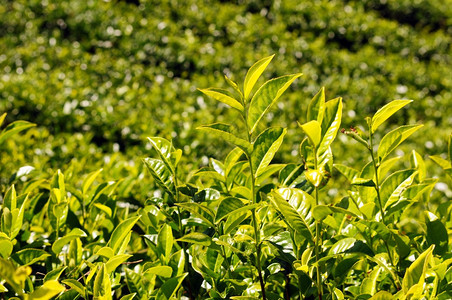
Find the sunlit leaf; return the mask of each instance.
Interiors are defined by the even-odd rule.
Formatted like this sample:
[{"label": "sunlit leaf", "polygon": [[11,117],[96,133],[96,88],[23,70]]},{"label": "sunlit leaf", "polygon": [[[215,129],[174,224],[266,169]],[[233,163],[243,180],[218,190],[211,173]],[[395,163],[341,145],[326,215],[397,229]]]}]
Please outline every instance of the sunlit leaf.
[{"label": "sunlit leaf", "polygon": [[74,228],[68,234],[63,237],[60,238],[52,244],[52,251],[57,255],[61,252],[63,247],[71,241],[79,237],[86,237],[86,233],[80,229],[78,228]]},{"label": "sunlit leaf", "polygon": [[157,275],[162,277],[169,278],[171,277],[173,271],[171,267],[167,266],[154,266],[156,267],[151,267],[147,269],[143,272],[143,275],[150,274]]},{"label": "sunlit leaf", "polygon": [[174,197],[175,189],[173,181],[173,177],[170,168],[169,170],[163,161],[159,159],[149,158],[144,159],[145,164],[156,182],[162,189],[173,197]]},{"label": "sunlit leaf", "polygon": [[[30,128],[35,126],[37,125],[26,121],[16,121],[12,123],[11,123],[2,131],[0,131],[0,145],[6,140],[13,135],[22,131]],[[2,118],[6,117],[5,113],[3,116],[2,114]]]},{"label": "sunlit leaf", "polygon": [[33,300],[47,300],[52,298],[65,290],[65,287],[59,283],[55,280],[51,280],[44,282],[44,284],[37,289],[32,293],[31,294],[28,299]]},{"label": "sunlit leaf", "polygon": [[248,71],[245,77],[244,84],[244,96],[245,100],[247,100],[255,84],[270,62],[273,59],[274,55],[272,55],[261,59],[252,65]]},{"label": "sunlit leaf", "polygon": [[211,237],[208,236],[208,235],[198,232],[191,232],[193,233],[189,233],[178,239],[176,240],[179,241],[186,242],[190,243],[197,244],[205,246],[209,246],[211,243]]},{"label": "sunlit leaf", "polygon": [[159,289],[157,294],[156,295],[156,299],[167,300],[171,299],[178,289],[182,283],[182,282],[188,274],[189,273],[184,273],[184,274],[174,277],[166,281],[165,282]]},{"label": "sunlit leaf", "polygon": [[254,95],[250,103],[247,121],[248,126],[250,135],[254,131],[258,123],[270,108],[291,84],[294,80],[303,74],[299,73],[298,74],[288,75],[276,78],[268,81],[262,85],[259,89]]},{"label": "sunlit leaf", "polygon": [[213,98],[218,101],[226,104],[240,111],[242,113],[244,109],[241,103],[234,98],[228,91],[222,89],[214,88],[209,88],[207,89],[199,89],[199,92],[200,91],[206,95]]},{"label": "sunlit leaf", "polygon": [[402,126],[395,129],[386,134],[381,140],[378,149],[378,155],[380,162],[384,160],[392,151],[406,139],[416,131],[424,125],[405,125],[407,126]]},{"label": "sunlit leaf", "polygon": [[318,93],[313,97],[308,106],[307,115],[307,122],[314,120],[318,121],[321,125],[323,119],[325,108],[325,89],[323,86]]},{"label": "sunlit leaf", "polygon": [[434,245],[432,245],[426,250],[421,254],[419,256],[410,266],[406,271],[405,275],[402,282],[402,288],[405,295],[407,295],[409,290],[415,285],[421,284],[424,282],[425,276],[429,262],[432,256]]},{"label": "sunlit leaf", "polygon": [[238,147],[248,154],[252,152],[252,148],[251,144],[247,141],[235,135],[232,125],[221,123],[214,123],[216,124],[204,125],[197,128],[208,132]]},{"label": "sunlit leaf", "polygon": [[308,137],[311,144],[313,146],[317,148],[319,146],[321,139],[321,128],[320,124],[317,120],[313,120],[301,125],[300,126],[304,132],[305,132]]},{"label": "sunlit leaf", "polygon": [[337,98],[327,102],[325,106],[325,112],[323,120],[321,124],[322,134],[322,138],[318,150],[319,155],[328,150],[328,149],[336,137],[338,132],[340,128],[342,116],[342,98]]},{"label": "sunlit leaf", "polygon": [[373,134],[379,126],[395,113],[406,105],[412,102],[412,100],[394,100],[384,106],[378,110],[372,118],[371,125],[372,131],[371,133]]},{"label": "sunlit leaf", "polygon": [[120,223],[113,232],[109,241],[108,244],[113,250],[114,253],[118,253],[118,251],[123,241],[132,229],[132,228],[139,219],[141,217],[139,216],[135,217],[132,217],[125,220]]},{"label": "sunlit leaf", "polygon": [[284,137],[286,133],[286,129],[278,128],[268,128],[258,136],[256,140],[253,145],[253,151],[251,155],[251,163],[255,178],[257,178],[265,169],[270,163],[282,143]]}]

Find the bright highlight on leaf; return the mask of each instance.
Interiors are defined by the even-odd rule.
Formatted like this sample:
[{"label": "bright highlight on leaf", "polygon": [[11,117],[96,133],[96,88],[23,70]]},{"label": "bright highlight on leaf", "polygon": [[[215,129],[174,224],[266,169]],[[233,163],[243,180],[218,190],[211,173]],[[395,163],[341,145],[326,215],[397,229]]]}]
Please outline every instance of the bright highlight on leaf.
[{"label": "bright highlight on leaf", "polygon": [[321,130],[320,123],[316,120],[314,120],[309,122],[302,125],[299,124],[300,128],[301,127],[308,137],[310,142],[313,146],[317,148],[319,146],[321,139]]},{"label": "bright highlight on leaf", "polygon": [[268,65],[271,61],[273,59],[274,55],[270,56],[262,59],[256,62],[248,71],[245,78],[244,83],[244,96],[245,100],[247,100],[255,84]]}]

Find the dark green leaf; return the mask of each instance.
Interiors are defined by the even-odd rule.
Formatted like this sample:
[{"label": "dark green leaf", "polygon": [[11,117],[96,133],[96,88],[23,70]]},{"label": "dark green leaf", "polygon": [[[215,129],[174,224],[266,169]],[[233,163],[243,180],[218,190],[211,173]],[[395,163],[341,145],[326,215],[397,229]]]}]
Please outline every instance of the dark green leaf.
[{"label": "dark green leaf", "polygon": [[427,231],[427,242],[431,245],[435,246],[433,253],[440,256],[445,254],[448,250],[448,245],[449,237],[448,232],[446,228],[442,222],[438,219],[436,215],[426,210],[424,213],[426,219]]},{"label": "dark green leaf", "polygon": [[184,279],[188,274],[189,273],[184,273],[184,274],[174,277],[168,280],[161,286],[156,295],[156,299],[167,300],[171,299],[176,292],[179,287]]}]

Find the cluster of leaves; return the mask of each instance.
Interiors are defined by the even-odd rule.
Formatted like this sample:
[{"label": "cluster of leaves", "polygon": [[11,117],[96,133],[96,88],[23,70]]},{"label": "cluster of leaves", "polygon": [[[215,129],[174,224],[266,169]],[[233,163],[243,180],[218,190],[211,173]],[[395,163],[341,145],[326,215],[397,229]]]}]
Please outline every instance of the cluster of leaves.
[{"label": "cluster of leaves", "polygon": [[[1,0],[0,5],[0,111],[8,113],[6,123],[21,119],[38,124],[14,145],[14,140],[0,158],[0,171],[16,170],[29,164],[37,170],[44,170],[43,179],[49,176],[64,163],[74,162],[74,171],[78,176],[101,168],[106,156],[118,150],[116,162],[124,165],[133,160],[136,166],[141,165],[137,159],[146,153],[142,136],[160,136],[174,139],[175,145],[184,151],[182,167],[187,171],[196,167],[205,155],[223,157],[228,153],[226,143],[219,141],[219,147],[212,147],[206,133],[197,133],[195,128],[203,124],[230,119],[237,116],[225,109],[224,105],[208,106],[200,94],[195,92],[197,87],[216,85],[221,73],[243,77],[249,64],[269,53],[281,53],[267,71],[276,78],[282,69],[294,74],[301,68],[305,76],[286,91],[286,100],[272,113],[287,130],[280,159],[287,160],[299,141],[295,123],[300,100],[308,99],[323,85],[328,85],[330,94],[343,96],[344,102],[343,124],[367,126],[353,116],[371,114],[393,97],[420,99],[401,115],[408,123],[420,119],[430,131],[435,128],[437,135],[418,135],[399,148],[407,154],[413,144],[437,154],[445,151],[452,106],[450,71],[451,67],[450,0],[420,1],[359,1],[327,0],[317,1],[197,1],[133,1],[80,1],[76,4],[63,1],[52,2],[39,0]],[[114,180],[128,173],[140,174],[133,165],[115,170]],[[356,144],[353,164],[364,159]],[[131,198],[144,198],[147,193],[132,191]],[[261,122],[260,131],[273,119],[270,115]],[[5,192],[10,182],[2,179],[0,191]],[[393,118],[390,125],[403,122]],[[334,149],[342,157],[342,147]],[[83,172],[77,166],[84,166]]]},{"label": "cluster of leaves", "polygon": [[[210,157],[209,165],[189,174],[182,168],[183,152],[166,139],[159,137],[147,138],[155,154],[142,160],[157,187],[146,201],[129,202],[127,198],[133,181],[129,176],[113,181],[104,181],[101,168],[78,180],[69,167],[64,173],[59,170],[46,179],[39,176],[12,184],[1,198],[0,223],[0,295],[8,298],[35,299],[283,299],[448,299],[452,298],[451,213],[452,205],[446,197],[432,202],[430,195],[439,179],[428,178],[426,161],[413,149],[408,158],[393,155],[400,144],[420,129],[422,125],[403,125],[383,134],[381,126],[412,100],[393,100],[366,119],[367,129],[341,130],[343,104],[342,97],[326,101],[325,90],[321,88],[307,106],[304,122],[299,124],[298,135],[306,134],[299,147],[300,160],[275,162],[277,152],[285,143],[287,129],[262,125],[280,97],[301,74],[284,75],[267,81],[257,88],[259,79],[272,60],[272,56],[259,60],[248,71],[241,86],[225,76],[230,89],[208,88],[199,91],[232,108],[236,123],[218,122],[198,128],[235,146],[222,161]],[[354,140],[367,154],[366,164],[357,168],[333,162],[333,141],[341,134]],[[30,130],[35,125],[22,120],[11,123],[0,132],[0,144],[16,138],[19,131]],[[430,157],[450,177],[452,166],[452,136],[449,136],[447,159],[438,155]],[[341,173],[348,184],[340,189],[331,178]],[[17,178],[34,175],[26,168],[15,174]]]}]

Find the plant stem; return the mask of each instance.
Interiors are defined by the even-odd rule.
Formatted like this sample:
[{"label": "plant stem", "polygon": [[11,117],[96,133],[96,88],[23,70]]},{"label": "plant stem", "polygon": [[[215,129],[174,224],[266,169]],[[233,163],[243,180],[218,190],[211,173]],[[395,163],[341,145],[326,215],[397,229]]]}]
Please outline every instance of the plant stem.
[{"label": "plant stem", "polygon": [[[322,243],[321,236],[321,228],[322,226],[321,221],[315,220],[316,230],[315,252],[317,267],[317,280],[318,294],[319,300],[322,300],[323,290],[321,278],[321,273],[319,261],[319,250]],[[318,167],[317,151],[316,147],[314,147],[314,167],[316,171]],[[319,191],[317,186],[315,186],[315,196],[316,206],[319,205]]]},{"label": "plant stem", "polygon": [[[375,174],[375,189],[377,193],[377,197],[379,204],[382,221],[385,226],[387,225],[385,219],[385,217],[380,194],[380,186],[378,172],[378,167],[377,162],[374,155],[373,146],[373,139],[372,130],[370,126],[369,131],[369,148],[368,148],[370,152]],[[392,266],[394,266],[394,262],[392,256],[387,240],[383,240],[384,243]]]},{"label": "plant stem", "polygon": [[[260,258],[261,254],[260,235],[259,228],[258,219],[256,215],[256,210],[254,207],[252,210],[252,214],[254,233],[255,238],[256,260],[256,265],[258,272],[258,276],[260,284],[262,295],[262,300],[266,300],[265,285],[264,278],[263,280],[262,273],[261,260]],[[247,153],[247,157],[250,169],[252,184],[252,196],[250,200],[250,204],[256,204],[256,184],[255,179],[254,172],[251,159],[251,153]],[[251,143],[251,136],[246,120],[246,116],[244,116],[244,121],[249,142]]]}]

